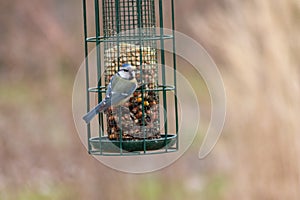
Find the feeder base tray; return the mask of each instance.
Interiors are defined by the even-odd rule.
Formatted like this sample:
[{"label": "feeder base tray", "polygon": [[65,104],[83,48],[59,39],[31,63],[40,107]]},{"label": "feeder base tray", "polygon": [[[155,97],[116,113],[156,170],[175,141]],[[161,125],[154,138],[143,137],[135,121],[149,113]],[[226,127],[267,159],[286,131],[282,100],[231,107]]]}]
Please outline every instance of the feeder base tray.
[{"label": "feeder base tray", "polygon": [[110,140],[106,137],[101,137],[101,141],[100,143],[99,137],[93,137],[89,139],[90,143],[95,150],[97,150],[105,152],[121,152],[121,147],[123,151],[131,152],[138,151],[142,151],[147,150],[145,151],[157,150],[165,148],[169,148],[175,144],[177,135],[167,135],[167,138],[165,138],[165,135],[161,135],[161,138],[155,139],[128,140],[124,140],[121,142],[118,140]]}]

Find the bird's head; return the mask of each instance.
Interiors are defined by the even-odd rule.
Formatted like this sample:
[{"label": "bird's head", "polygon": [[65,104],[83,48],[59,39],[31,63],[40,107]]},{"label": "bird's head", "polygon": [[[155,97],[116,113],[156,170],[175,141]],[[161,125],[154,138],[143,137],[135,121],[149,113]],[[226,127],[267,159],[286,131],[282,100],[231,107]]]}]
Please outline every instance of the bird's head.
[{"label": "bird's head", "polygon": [[130,80],[134,78],[135,78],[135,73],[133,68],[132,65],[131,65],[127,63],[126,63],[122,65],[120,69],[119,74],[122,78]]}]

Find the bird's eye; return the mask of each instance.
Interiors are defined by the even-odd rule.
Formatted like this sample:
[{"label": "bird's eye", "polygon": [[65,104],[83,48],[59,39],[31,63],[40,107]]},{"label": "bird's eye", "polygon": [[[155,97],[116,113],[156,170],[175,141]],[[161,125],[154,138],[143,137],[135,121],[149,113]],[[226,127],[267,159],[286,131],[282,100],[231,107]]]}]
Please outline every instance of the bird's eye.
[{"label": "bird's eye", "polygon": [[127,69],[123,69],[123,71],[128,72],[130,70]]}]

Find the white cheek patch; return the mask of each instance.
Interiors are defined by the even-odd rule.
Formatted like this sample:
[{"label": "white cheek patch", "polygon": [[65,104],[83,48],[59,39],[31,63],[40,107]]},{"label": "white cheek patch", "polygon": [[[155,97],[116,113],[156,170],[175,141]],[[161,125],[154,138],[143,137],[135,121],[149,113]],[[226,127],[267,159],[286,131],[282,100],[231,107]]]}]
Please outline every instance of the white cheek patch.
[{"label": "white cheek patch", "polygon": [[128,79],[130,78],[130,75],[127,71],[127,73],[123,71],[120,71],[119,74],[121,78]]}]

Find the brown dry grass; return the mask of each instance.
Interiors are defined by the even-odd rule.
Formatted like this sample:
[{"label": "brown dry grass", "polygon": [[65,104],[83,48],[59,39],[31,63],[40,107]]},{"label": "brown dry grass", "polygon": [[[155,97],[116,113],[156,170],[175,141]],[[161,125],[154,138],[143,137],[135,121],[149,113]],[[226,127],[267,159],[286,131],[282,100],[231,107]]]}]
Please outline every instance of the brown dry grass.
[{"label": "brown dry grass", "polygon": [[300,142],[299,129],[300,95],[300,36],[300,3],[296,0],[237,1],[229,0],[212,1],[206,0],[176,1],[177,9],[177,29],[193,37],[205,47],[219,66],[225,82],[228,104],[227,119],[223,136],[210,157],[203,161],[196,160],[198,146],[188,151],[184,157],[168,168],[150,175],[135,176],[118,173],[103,166],[87,155],[76,134],[72,119],[71,108],[71,91],[73,79],[83,57],[81,1],[29,1],[14,0],[0,2],[1,47],[0,51],[0,199],[97,199],[101,193],[103,199],[200,199],[300,199],[300,193]]},{"label": "brown dry grass", "polygon": [[203,8],[204,12],[194,13],[191,17],[190,29],[194,32],[194,36],[199,38],[213,55],[222,71],[226,87],[228,102],[228,114],[225,132],[233,163],[231,177],[233,182],[229,199],[299,199],[300,195],[299,154],[300,148],[299,144],[300,80],[299,58],[300,42],[299,34],[300,4],[296,1],[256,1],[238,2],[229,0],[219,4],[208,3],[207,8]]}]

